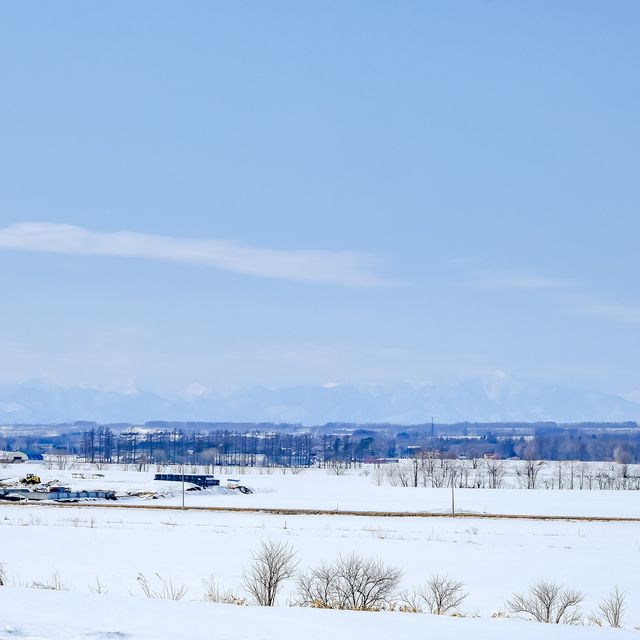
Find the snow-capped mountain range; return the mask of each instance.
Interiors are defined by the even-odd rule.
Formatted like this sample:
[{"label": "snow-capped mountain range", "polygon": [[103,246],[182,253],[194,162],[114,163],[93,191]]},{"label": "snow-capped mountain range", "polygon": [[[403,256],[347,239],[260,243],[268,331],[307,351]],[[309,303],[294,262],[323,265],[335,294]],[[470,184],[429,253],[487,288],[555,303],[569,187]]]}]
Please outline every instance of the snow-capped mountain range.
[{"label": "snow-capped mountain range", "polygon": [[640,404],[632,393],[626,396],[582,390],[567,386],[534,383],[501,373],[489,376],[470,378],[456,382],[416,386],[408,384],[359,386],[338,384],[271,389],[263,386],[256,386],[217,395],[198,383],[173,399],[130,387],[124,392],[75,387],[67,388],[39,380],[16,384],[0,384],[0,422],[5,424],[20,423],[49,423],[89,420],[100,422],[144,422],[152,420],[209,421],[286,422],[314,425],[333,421],[366,423],[383,422],[402,424],[426,423],[433,417],[440,423],[464,421],[490,422],[497,421],[555,421],[559,422],[640,420]]}]

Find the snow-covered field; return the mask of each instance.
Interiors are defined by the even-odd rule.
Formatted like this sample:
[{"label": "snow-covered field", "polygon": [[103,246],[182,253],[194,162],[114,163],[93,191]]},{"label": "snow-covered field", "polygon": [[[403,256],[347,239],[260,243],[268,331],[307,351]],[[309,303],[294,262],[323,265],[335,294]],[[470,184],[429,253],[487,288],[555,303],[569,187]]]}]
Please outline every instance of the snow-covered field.
[{"label": "snow-covered field", "polygon": [[[385,479],[378,487],[372,467],[344,471],[344,475],[337,475],[330,470],[312,468],[297,474],[273,470],[229,469],[217,474],[223,486],[230,477],[251,488],[255,492],[247,495],[225,489],[203,492],[186,492],[186,504],[192,506],[308,509],[359,511],[451,512],[451,489],[445,488],[391,486]],[[640,517],[640,492],[632,490],[518,489],[514,473],[504,477],[504,489],[455,489],[455,507],[457,512],[503,514],[615,517]],[[159,492],[164,496],[152,501],[153,504],[182,505],[181,483],[154,482],[154,470],[140,472],[118,468],[104,468],[97,472],[104,474],[104,478],[90,478],[97,471],[93,465],[79,465],[79,469],[46,469],[40,464],[31,463],[0,468],[0,478],[17,478],[34,472],[46,482],[55,480],[76,490],[87,489],[110,489],[122,494],[129,492]],[[548,477],[556,477],[555,463],[548,463],[544,470]],[[151,503],[146,499],[125,498],[126,503]],[[605,468],[602,464],[592,463],[593,469]],[[74,478],[79,473],[86,475],[86,479]],[[634,466],[632,473],[640,473]]]},{"label": "snow-covered field", "polygon": [[[376,639],[403,632],[440,638],[485,637],[612,637],[639,636],[633,627],[640,624],[640,525],[636,523],[473,519],[439,519],[320,515],[286,516],[254,513],[67,507],[0,504],[0,563],[4,563],[9,585],[0,589],[0,638],[125,638],[269,638],[325,637],[327,632]],[[275,610],[203,603],[204,581],[213,575],[222,586],[242,596],[242,573],[260,540],[286,540],[296,551],[301,569],[354,551],[403,569],[402,586],[409,589],[439,572],[464,582],[468,597],[460,608],[466,619],[404,613],[357,613],[302,609],[288,606],[294,594],[294,581],[286,582]],[[427,511],[450,508],[450,489],[380,487],[359,469],[338,477],[320,469],[299,473],[243,474],[240,482],[255,489],[255,494],[187,492],[186,505],[320,508],[383,511]],[[585,592],[585,615],[616,585],[627,590],[626,632],[586,627],[554,627],[526,621],[493,619],[494,614],[505,611],[505,600],[541,578],[557,581]],[[640,493],[633,491],[484,490],[456,489],[457,508],[477,512],[628,516],[640,516]],[[77,489],[95,487],[145,491],[161,484],[153,481],[153,473],[107,469],[103,479],[73,479],[71,470],[47,470],[32,464],[19,466],[20,475],[35,470],[45,480],[56,479]],[[140,573],[157,585],[157,574],[189,590],[181,602],[147,600],[136,578]],[[34,581],[47,581],[55,571],[68,591],[53,592],[24,587]],[[135,499],[142,504],[180,504],[179,490],[177,495],[151,501]],[[16,467],[0,469],[0,479],[18,471]]]}]

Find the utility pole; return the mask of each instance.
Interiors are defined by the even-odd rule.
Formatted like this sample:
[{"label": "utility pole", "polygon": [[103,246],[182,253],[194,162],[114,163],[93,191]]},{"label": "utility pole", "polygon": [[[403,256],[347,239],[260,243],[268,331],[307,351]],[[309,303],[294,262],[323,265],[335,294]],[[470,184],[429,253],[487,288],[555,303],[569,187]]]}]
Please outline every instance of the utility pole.
[{"label": "utility pole", "polygon": [[433,440],[434,436],[434,419],[432,415],[431,420],[431,437]]},{"label": "utility pole", "polygon": [[182,508],[184,512],[184,458],[186,453],[184,445],[184,441],[182,444]]},{"label": "utility pole", "polygon": [[184,511],[185,507],[185,481],[184,466],[184,462],[183,460],[182,467],[182,508]]},{"label": "utility pole", "polygon": [[451,510],[452,516],[455,516],[455,482],[456,474],[454,470],[452,470],[451,475]]}]

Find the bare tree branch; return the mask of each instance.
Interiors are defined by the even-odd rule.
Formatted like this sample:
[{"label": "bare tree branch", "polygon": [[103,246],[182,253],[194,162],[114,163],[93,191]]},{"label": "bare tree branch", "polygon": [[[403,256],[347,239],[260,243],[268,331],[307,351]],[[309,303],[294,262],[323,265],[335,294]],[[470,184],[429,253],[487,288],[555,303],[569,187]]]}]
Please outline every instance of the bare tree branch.
[{"label": "bare tree branch", "polygon": [[244,574],[244,583],[245,589],[255,600],[260,606],[274,606],[278,592],[284,580],[293,577],[298,563],[296,559],[296,552],[287,542],[262,541],[257,550],[252,553],[252,564]]},{"label": "bare tree branch", "polygon": [[365,558],[354,553],[347,556],[341,556],[332,564],[323,563],[299,576],[297,586],[297,605],[311,607],[367,611],[383,609],[391,603],[402,574],[401,570],[384,565],[381,560]]},{"label": "bare tree branch", "polygon": [[455,611],[465,599],[468,594],[464,592],[464,586],[462,582],[451,579],[447,576],[434,575],[424,586],[414,589],[412,593],[405,593],[401,595],[402,603],[408,610],[418,612],[425,612],[437,615],[445,615]]},{"label": "bare tree branch", "polygon": [[516,594],[507,603],[508,610],[515,614],[530,617],[539,622],[558,624],[578,624],[582,622],[582,616],[579,606],[585,597],[581,592],[564,588],[558,584],[542,580],[531,587],[528,595]]}]

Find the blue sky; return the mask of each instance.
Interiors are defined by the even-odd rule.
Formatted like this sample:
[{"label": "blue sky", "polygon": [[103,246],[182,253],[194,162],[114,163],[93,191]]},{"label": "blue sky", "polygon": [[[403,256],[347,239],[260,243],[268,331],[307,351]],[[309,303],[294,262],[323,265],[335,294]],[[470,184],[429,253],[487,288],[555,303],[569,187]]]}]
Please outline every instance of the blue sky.
[{"label": "blue sky", "polygon": [[172,392],[194,383],[218,389],[253,384],[426,381],[504,371],[532,379],[621,392],[640,390],[640,288],[638,284],[640,81],[637,2],[196,2],[17,2],[0,4],[0,280],[3,296],[0,330],[1,381],[44,376],[63,384],[115,386],[133,378],[140,387]]}]

